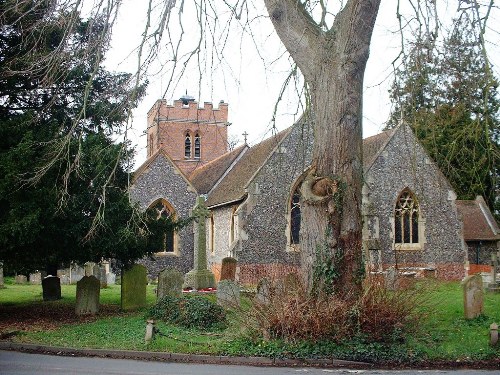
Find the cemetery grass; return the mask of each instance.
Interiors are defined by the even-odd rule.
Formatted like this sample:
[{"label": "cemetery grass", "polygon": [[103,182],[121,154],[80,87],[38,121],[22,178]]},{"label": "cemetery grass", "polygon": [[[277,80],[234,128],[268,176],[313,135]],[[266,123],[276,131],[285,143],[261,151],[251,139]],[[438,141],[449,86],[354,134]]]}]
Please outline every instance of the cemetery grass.
[{"label": "cemetery grass", "polygon": [[[419,323],[418,330],[403,343],[399,342],[381,344],[364,342],[360,337],[340,345],[330,342],[285,342],[281,340],[264,340],[247,329],[241,312],[228,313],[228,328],[224,330],[205,332],[194,329],[187,329],[159,322],[157,326],[160,333],[151,344],[144,344],[145,322],[145,311],[126,313],[120,311],[120,285],[115,285],[101,290],[101,311],[97,316],[81,318],[74,316],[75,286],[62,286],[63,300],[52,302],[42,302],[41,286],[6,284],[7,288],[0,291],[0,337],[8,340],[66,347],[161,351],[177,353],[244,355],[297,358],[314,358],[327,357],[383,363],[398,363],[405,364],[418,363],[491,361],[500,359],[500,347],[492,348],[488,345],[488,327],[493,322],[500,323],[500,294],[486,293],[484,316],[468,321],[463,318],[463,303],[460,283],[436,283],[429,291],[428,305],[422,306],[425,316]],[[155,303],[153,287],[148,286],[147,299],[149,306]],[[249,300],[244,298],[243,309],[249,308]]]}]

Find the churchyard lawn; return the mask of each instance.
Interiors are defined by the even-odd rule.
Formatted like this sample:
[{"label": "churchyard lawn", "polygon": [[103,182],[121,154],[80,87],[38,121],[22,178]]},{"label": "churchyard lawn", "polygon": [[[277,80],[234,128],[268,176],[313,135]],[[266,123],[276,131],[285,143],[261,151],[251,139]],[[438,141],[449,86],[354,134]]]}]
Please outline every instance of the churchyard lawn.
[{"label": "churchyard lawn", "polygon": [[[101,290],[101,309],[98,315],[91,317],[78,317],[74,314],[75,298],[75,285],[62,285],[62,301],[42,302],[41,285],[15,285],[6,279],[6,289],[0,290],[0,337],[4,340],[81,348],[104,348],[208,354],[249,355],[276,357],[335,357],[341,359],[361,360],[374,362],[415,363],[432,361],[457,362],[492,361],[500,364],[500,344],[495,349],[489,346],[489,325],[494,322],[500,323],[500,294],[486,293],[485,298],[484,315],[472,320],[463,319],[463,305],[462,290],[459,283],[435,283],[428,293],[429,306],[422,306],[427,315],[421,320],[418,332],[411,337],[407,337],[405,343],[381,344],[367,344],[358,339],[342,345],[331,343],[287,343],[276,340],[265,341],[254,336],[244,334],[243,320],[237,318],[241,313],[230,312],[228,328],[223,331],[205,332],[192,329],[188,330],[176,326],[158,322],[159,333],[150,345],[144,343],[145,325],[145,311],[120,312],[120,285],[114,285]],[[152,306],[155,301],[154,286],[147,286],[147,303]],[[242,305],[245,310],[250,304],[248,298],[244,296]],[[216,298],[212,295],[206,298]]]}]

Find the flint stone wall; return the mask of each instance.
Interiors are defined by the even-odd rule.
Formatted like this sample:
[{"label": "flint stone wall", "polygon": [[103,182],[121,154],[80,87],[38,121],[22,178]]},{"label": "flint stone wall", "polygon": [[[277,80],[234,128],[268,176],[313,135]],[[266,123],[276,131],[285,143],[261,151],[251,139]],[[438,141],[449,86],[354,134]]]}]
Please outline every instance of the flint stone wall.
[{"label": "flint stone wall", "polygon": [[[166,157],[160,154],[151,163],[136,179],[130,189],[130,195],[133,201],[138,202],[141,208],[145,210],[155,202],[160,199],[164,199],[170,203],[175,210],[177,218],[189,218],[191,210],[195,203],[197,195],[193,187],[181,176],[179,172]],[[152,279],[156,279],[160,271],[166,268],[173,268],[178,269],[181,273],[186,273],[193,268],[193,251],[194,247],[193,228],[192,223],[178,231],[177,242],[178,255],[165,253],[155,255],[153,260],[145,258],[138,262],[142,264],[147,268],[148,276]]]}]

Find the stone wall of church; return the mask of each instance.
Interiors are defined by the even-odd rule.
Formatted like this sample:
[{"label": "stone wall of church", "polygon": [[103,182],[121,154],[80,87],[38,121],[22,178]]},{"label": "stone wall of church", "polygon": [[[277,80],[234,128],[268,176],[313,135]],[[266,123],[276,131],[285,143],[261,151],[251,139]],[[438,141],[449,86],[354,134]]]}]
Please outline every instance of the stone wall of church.
[{"label": "stone wall of church", "polygon": [[[169,202],[175,211],[177,218],[188,218],[193,207],[196,201],[197,194],[191,186],[171,163],[163,155],[159,155],[140,176],[135,179],[130,189],[130,195],[133,201],[138,202],[141,208],[145,209],[155,202],[159,199],[164,199]],[[159,272],[167,267],[172,267],[177,269],[184,273],[188,272],[193,266],[193,248],[194,244],[193,227],[192,223],[178,231],[177,237],[176,254],[166,253],[158,254],[151,259],[144,259],[139,262],[146,266],[148,270],[148,276],[151,278],[156,278]]]},{"label": "stone wall of church", "polygon": [[[399,267],[428,267],[436,269],[436,277],[443,279],[461,279],[464,275],[464,263],[467,254],[462,235],[462,225],[457,213],[455,202],[455,195],[451,187],[437,167],[430,159],[419,144],[409,128],[403,127],[397,131],[383,151],[374,162],[365,177],[363,204],[365,219],[364,240],[369,239],[378,244],[381,252],[381,267],[386,268],[395,264]],[[419,249],[395,250],[394,237],[394,211],[399,194],[408,187],[416,196],[420,209]]]},{"label": "stone wall of church", "polygon": [[308,126],[295,125],[291,132],[272,154],[266,163],[256,174],[248,187],[248,197],[241,207],[239,213],[239,235],[241,243],[235,250],[235,254],[238,260],[240,282],[244,284],[255,284],[264,275],[275,277],[284,276],[288,273],[298,269],[300,262],[300,253],[292,251],[287,251],[287,228],[290,193],[297,180],[311,163],[312,131]]}]

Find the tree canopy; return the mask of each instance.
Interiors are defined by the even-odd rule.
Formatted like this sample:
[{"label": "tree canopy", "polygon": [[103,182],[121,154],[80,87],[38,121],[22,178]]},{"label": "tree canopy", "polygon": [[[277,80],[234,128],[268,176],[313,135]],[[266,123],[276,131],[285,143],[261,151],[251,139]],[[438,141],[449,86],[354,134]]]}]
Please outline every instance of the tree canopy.
[{"label": "tree canopy", "polygon": [[[0,175],[0,257],[10,269],[21,270],[36,269],[73,262],[99,261],[103,258],[114,258],[126,264],[162,248],[163,231],[174,229],[175,224],[169,219],[158,220],[156,211],[139,212],[129,200],[128,187],[133,150],[123,141],[119,141],[119,135],[125,131],[130,108],[134,107],[145,89],[145,85],[135,86],[128,74],[107,72],[101,65],[100,55],[106,50],[108,44],[100,40],[104,29],[108,27],[105,19],[81,19],[79,15],[67,14],[54,9],[52,1],[28,1],[15,8],[10,0],[2,0],[0,4],[1,17],[0,46]],[[76,26],[69,31],[66,26],[67,19],[72,19]],[[49,63],[50,59],[57,59],[57,64]]]}]

